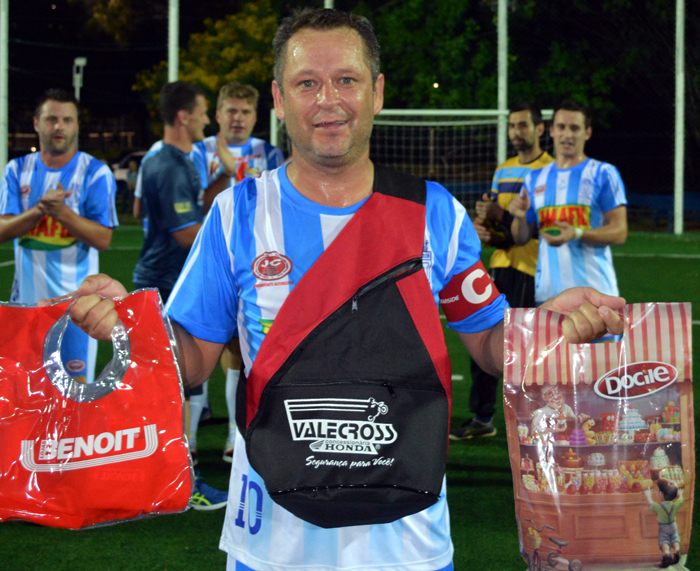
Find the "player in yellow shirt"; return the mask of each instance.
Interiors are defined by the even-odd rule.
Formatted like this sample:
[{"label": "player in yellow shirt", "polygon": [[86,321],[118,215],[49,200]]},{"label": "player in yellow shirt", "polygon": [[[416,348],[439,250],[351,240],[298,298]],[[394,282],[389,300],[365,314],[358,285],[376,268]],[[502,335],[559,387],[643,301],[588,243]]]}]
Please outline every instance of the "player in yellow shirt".
[{"label": "player in yellow shirt", "polygon": [[[540,148],[540,140],[545,128],[540,109],[529,103],[520,103],[511,107],[508,122],[508,136],[518,154],[506,161],[497,168],[493,178],[491,193],[483,195],[482,200],[476,203],[477,217],[474,221],[474,227],[482,243],[499,248],[492,255],[489,266],[490,274],[499,291],[504,294],[511,307],[534,307],[534,278],[537,261],[538,241],[537,236],[523,246],[515,246],[510,230],[512,218],[508,211],[508,206],[513,197],[519,194],[526,175],[553,162],[553,158]],[[499,379],[486,373],[472,359],[471,364],[472,386],[470,397],[470,410],[475,416],[450,432],[450,440],[461,440],[481,436],[494,436],[497,432],[493,419]]]}]

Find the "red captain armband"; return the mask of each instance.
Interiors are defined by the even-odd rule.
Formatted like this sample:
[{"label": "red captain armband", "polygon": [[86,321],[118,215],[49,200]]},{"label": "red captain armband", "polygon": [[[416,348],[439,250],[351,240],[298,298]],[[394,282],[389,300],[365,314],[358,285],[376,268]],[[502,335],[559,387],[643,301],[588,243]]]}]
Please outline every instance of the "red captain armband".
[{"label": "red captain armband", "polygon": [[500,294],[481,261],[479,261],[468,269],[454,276],[440,293],[439,302],[442,307],[448,322],[459,322],[485,307],[497,298]]}]

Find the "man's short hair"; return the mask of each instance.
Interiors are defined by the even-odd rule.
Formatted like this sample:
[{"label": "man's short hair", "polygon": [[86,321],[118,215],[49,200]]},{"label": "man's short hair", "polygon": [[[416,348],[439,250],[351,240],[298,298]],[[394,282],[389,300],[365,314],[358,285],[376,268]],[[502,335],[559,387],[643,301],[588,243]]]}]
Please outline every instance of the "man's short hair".
[{"label": "man's short hair", "polygon": [[190,83],[182,81],[176,81],[164,85],[160,92],[160,96],[159,100],[161,117],[166,125],[173,125],[179,111],[184,110],[191,113],[196,105],[196,100],[198,95],[204,95],[203,89]]},{"label": "man's short hair", "polygon": [[541,110],[538,106],[532,103],[528,102],[518,102],[511,106],[509,110],[509,114],[522,111],[529,111],[530,113],[533,124],[536,126],[543,122]]},{"label": "man's short hair", "polygon": [[218,95],[217,105],[217,109],[221,109],[225,101],[229,99],[241,99],[246,101],[249,103],[256,109],[258,104],[259,96],[259,91],[253,86],[241,83],[237,81],[232,81],[221,88]]},{"label": "man's short hair", "polygon": [[560,110],[570,111],[575,112],[580,112],[584,115],[585,125],[586,129],[590,127],[592,123],[592,117],[590,109],[586,106],[576,101],[572,100],[568,100],[559,104],[554,110],[554,115]]},{"label": "man's short hair", "polygon": [[305,8],[300,10],[296,10],[289,16],[283,19],[276,32],[273,42],[273,48],[275,60],[274,67],[274,77],[281,92],[282,90],[282,80],[286,55],[286,45],[293,35],[304,29],[321,30],[325,31],[341,28],[348,28],[357,32],[361,37],[365,45],[367,64],[370,69],[373,87],[380,72],[380,47],[375,33],[371,24],[367,18],[354,14],[331,9],[313,8]]},{"label": "man's short hair", "polygon": [[78,102],[73,94],[63,89],[55,88],[51,88],[44,92],[44,94],[37,100],[37,104],[35,108],[34,117],[39,118],[41,113],[42,108],[45,102],[49,100],[56,101],[60,103],[74,103],[79,115],[80,110]]},{"label": "man's short hair", "polygon": [[668,480],[662,478],[657,481],[657,485],[660,492],[663,494],[665,501],[673,501],[677,496],[678,491],[678,487],[672,482]]}]

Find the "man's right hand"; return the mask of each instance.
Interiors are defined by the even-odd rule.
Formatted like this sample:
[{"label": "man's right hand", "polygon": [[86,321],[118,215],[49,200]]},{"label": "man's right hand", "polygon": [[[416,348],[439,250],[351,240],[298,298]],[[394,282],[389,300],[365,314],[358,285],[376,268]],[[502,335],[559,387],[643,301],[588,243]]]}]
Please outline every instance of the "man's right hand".
[{"label": "man's right hand", "polygon": [[477,201],[475,207],[478,218],[482,220],[501,220],[503,215],[503,210],[497,202],[491,199],[487,193],[484,193],[481,201]]},{"label": "man's right hand", "polygon": [[[125,296],[128,292],[121,283],[104,274],[90,275],[84,280],[77,290],[67,295],[79,298],[71,305],[70,318],[79,328],[92,337],[101,341],[111,341],[111,334],[118,318],[113,299]],[[59,298],[41,299],[37,306],[47,306],[57,302]],[[61,299],[66,299],[63,295]]]},{"label": "man's right hand", "polygon": [[489,244],[491,240],[491,234],[489,230],[484,226],[483,222],[480,218],[476,218],[473,222],[473,226],[480,241],[486,244]]},{"label": "man's right hand", "polygon": [[509,204],[509,213],[515,218],[524,219],[530,207],[530,201],[528,192],[523,191],[522,193],[513,197]]}]

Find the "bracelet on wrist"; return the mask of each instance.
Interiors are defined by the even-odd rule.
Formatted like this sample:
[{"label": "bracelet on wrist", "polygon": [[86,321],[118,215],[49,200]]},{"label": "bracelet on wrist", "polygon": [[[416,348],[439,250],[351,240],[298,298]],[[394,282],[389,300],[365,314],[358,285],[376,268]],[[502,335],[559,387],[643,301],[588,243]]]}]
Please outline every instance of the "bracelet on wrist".
[{"label": "bracelet on wrist", "polygon": [[574,240],[580,240],[582,237],[584,233],[584,230],[580,228],[576,227],[578,228],[574,228]]}]

